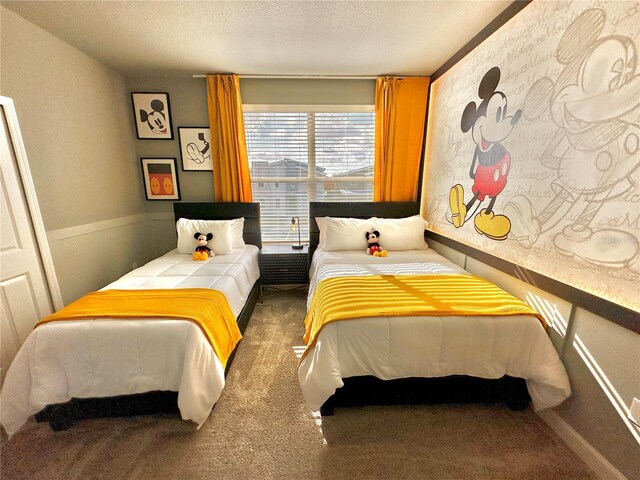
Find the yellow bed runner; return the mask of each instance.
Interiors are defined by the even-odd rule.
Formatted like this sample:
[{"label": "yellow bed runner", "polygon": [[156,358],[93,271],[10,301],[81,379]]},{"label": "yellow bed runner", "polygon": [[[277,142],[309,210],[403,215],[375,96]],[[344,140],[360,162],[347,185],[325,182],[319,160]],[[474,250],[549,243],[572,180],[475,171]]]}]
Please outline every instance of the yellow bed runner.
[{"label": "yellow bed runner", "polygon": [[471,275],[450,274],[452,275],[386,275],[335,277],[322,280],[316,289],[305,322],[305,334],[304,339],[307,345],[303,358],[315,343],[319,333],[324,326],[332,322],[341,320],[385,316],[502,316],[528,314],[536,316],[545,329],[547,325],[544,318],[527,304],[482,278]]},{"label": "yellow bed runner", "polygon": [[46,317],[38,323],[36,327],[49,322],[100,318],[122,319],[155,318],[188,320],[197,324],[205,335],[224,368],[229,357],[242,337],[233,313],[224,294],[216,290],[196,288],[170,290],[165,289],[151,290],[109,290],[93,292],[88,294],[53,314]]}]

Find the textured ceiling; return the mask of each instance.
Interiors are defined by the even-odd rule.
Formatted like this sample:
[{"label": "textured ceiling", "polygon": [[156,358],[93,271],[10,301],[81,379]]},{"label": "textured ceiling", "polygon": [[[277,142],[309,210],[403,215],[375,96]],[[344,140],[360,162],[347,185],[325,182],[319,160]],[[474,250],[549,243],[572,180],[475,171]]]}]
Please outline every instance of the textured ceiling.
[{"label": "textured ceiling", "polygon": [[431,74],[510,4],[513,0],[337,1],[157,1],[1,1],[6,7],[126,76],[181,76],[201,73],[232,72],[240,74],[306,75],[332,75]]}]

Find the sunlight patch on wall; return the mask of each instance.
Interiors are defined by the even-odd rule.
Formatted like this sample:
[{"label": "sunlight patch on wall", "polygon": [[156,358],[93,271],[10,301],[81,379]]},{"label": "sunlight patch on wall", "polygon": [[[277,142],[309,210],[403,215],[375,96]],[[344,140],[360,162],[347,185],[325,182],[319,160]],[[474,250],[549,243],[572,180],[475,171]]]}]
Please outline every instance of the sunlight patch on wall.
[{"label": "sunlight patch on wall", "polygon": [[568,322],[562,315],[555,304],[547,300],[532,292],[528,292],[525,297],[525,302],[542,314],[549,326],[555,330],[563,339],[567,333]]},{"label": "sunlight patch on wall", "polygon": [[640,433],[628,417],[629,413],[629,409],[598,364],[577,334],[574,338],[573,345],[585,364],[596,380],[635,440],[640,446]]}]

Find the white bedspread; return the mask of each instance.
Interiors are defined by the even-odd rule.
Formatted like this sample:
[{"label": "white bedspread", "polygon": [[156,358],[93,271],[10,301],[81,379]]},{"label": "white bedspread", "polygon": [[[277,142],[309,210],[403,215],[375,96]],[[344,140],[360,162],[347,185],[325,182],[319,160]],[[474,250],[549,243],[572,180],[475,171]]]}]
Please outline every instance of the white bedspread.
[{"label": "white bedspread", "polygon": [[[157,391],[178,391],[178,405],[183,419],[193,421],[200,426],[206,421],[225,384],[224,369],[199,327],[190,321],[159,319],[112,320],[98,319],[70,322],[54,322],[40,326],[30,334],[9,368],[2,390],[0,420],[9,435],[15,433],[29,417],[48,405],[66,402],[72,398],[106,397]],[[259,277],[258,248],[248,244],[244,249],[235,249],[232,254],[218,255],[205,262],[191,260],[191,255],[181,254],[174,250],[127,274],[103,289],[145,289],[212,288],[224,293],[236,318],[244,306],[252,287]]]},{"label": "white bedspread", "polygon": [[[342,378],[371,375],[384,380],[411,377],[440,377],[452,375],[466,375],[490,379],[495,379],[507,375],[526,379],[528,389],[535,409],[545,409],[559,404],[570,395],[571,390],[566,372],[547,334],[537,318],[523,315],[507,317],[478,316],[474,317],[378,317],[330,323],[323,328],[313,349],[300,364],[298,371],[299,382],[306,400],[315,411],[339,388],[343,386]],[[315,289],[322,279],[338,276],[393,274],[454,274],[466,272],[431,249],[417,251],[391,252],[388,257],[372,257],[363,252],[329,252],[317,249],[311,264],[308,306]]]}]

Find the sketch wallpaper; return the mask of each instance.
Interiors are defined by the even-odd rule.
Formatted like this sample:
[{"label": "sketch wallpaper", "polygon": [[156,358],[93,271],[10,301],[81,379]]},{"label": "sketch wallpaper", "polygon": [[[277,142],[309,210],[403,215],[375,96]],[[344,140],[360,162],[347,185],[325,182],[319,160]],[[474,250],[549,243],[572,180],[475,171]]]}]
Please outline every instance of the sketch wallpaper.
[{"label": "sketch wallpaper", "polygon": [[434,231],[640,312],[640,67],[637,62],[640,45],[640,1],[539,1],[533,2],[432,84],[425,158],[423,212]]}]

